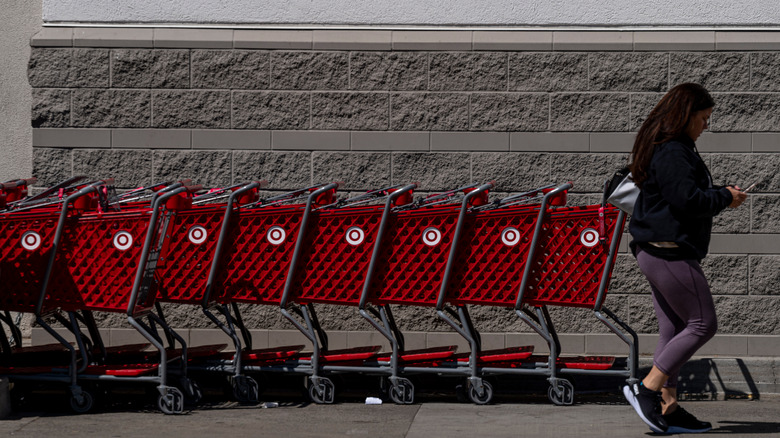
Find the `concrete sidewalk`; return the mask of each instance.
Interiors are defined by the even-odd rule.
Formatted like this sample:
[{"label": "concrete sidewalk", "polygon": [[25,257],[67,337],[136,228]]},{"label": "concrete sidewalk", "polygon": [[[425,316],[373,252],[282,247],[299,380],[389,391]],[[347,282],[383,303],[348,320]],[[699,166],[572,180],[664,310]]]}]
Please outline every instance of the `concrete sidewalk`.
[{"label": "concrete sidewalk", "polygon": [[[454,386],[462,379],[422,378],[416,382],[417,394],[414,405],[396,405],[387,401],[381,405],[365,405],[366,396],[378,396],[376,377],[346,376],[339,379],[337,402],[331,405],[309,404],[301,391],[302,376],[276,375],[265,379],[260,383],[265,389],[258,404],[242,405],[230,400],[220,379],[202,380],[204,400],[181,415],[165,415],[156,410],[152,387],[133,386],[104,398],[94,413],[79,415],[70,413],[65,391],[32,392],[6,419],[0,420],[0,436],[53,438],[63,436],[92,437],[167,437],[212,438],[216,436],[311,437],[341,438],[346,436],[426,438],[445,437],[644,437],[653,435],[624,399],[619,388],[624,383],[621,378],[579,379],[573,406],[554,406],[547,399],[547,382],[543,379],[499,379],[494,381],[495,395],[493,404],[482,406],[459,402]],[[727,434],[738,437],[780,437],[780,395],[732,393],[724,398],[703,392],[695,394],[696,400],[683,400],[683,405],[696,416],[713,423],[714,429],[708,434]]]},{"label": "concrete sidewalk", "polygon": [[[575,387],[575,405],[566,407],[554,406],[547,400],[547,381],[537,376],[496,376],[492,378],[495,394],[494,403],[486,406],[458,402],[456,386],[463,383],[463,377],[412,376],[417,391],[414,405],[399,406],[388,402],[381,405],[365,405],[366,396],[379,397],[377,377],[354,374],[336,375],[337,403],[332,405],[311,405],[302,391],[303,376],[283,373],[260,376],[261,403],[241,406],[225,394],[224,377],[207,373],[194,376],[206,394],[203,402],[180,415],[165,416],[156,409],[153,387],[135,384],[111,394],[96,404],[96,413],[77,415],[70,413],[65,389],[53,390],[47,384],[32,393],[5,419],[0,419],[0,436],[53,438],[67,435],[83,437],[210,437],[218,436],[327,437],[359,436],[425,438],[463,436],[506,437],[636,437],[652,435],[624,399],[620,391],[625,378],[614,376],[576,376]],[[780,436],[780,396],[777,392],[776,358],[750,359],[694,359],[684,366],[680,381],[686,409],[716,426],[710,434],[727,433],[734,436]],[[650,359],[643,357],[638,375],[646,374]],[[263,408],[265,402],[278,403],[277,408]]]},{"label": "concrete sidewalk", "polygon": [[[432,402],[402,406],[390,404],[370,405],[359,403],[345,403],[326,405],[283,403],[277,408],[265,409],[259,406],[241,406],[229,404],[199,408],[183,415],[167,416],[155,411],[122,411],[80,415],[32,412],[22,412],[0,421],[0,436],[52,438],[59,436],[96,437],[171,437],[210,438],[217,436],[314,437],[342,437],[346,436],[423,438],[465,436],[500,437],[644,437],[653,435],[626,403],[616,399],[584,400],[574,406],[558,407],[545,403],[514,402],[483,406],[458,403]],[[759,400],[700,401],[686,403],[686,408],[701,418],[713,421],[714,429],[708,434],[728,434],[735,437],[775,437],[780,435],[780,397]]]}]

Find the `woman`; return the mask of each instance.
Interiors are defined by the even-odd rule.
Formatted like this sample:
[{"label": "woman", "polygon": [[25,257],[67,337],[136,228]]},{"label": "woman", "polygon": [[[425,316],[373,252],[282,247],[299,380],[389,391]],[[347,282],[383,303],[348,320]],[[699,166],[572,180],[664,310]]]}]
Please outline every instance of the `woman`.
[{"label": "woman", "polygon": [[708,91],[698,84],[686,83],[672,88],[653,109],[638,132],[632,152],[632,162],[629,166],[636,184],[641,189],[629,226],[633,239],[630,245],[641,270],[651,285],[654,306],[659,325],[659,339],[651,371],[641,383],[624,386],[623,393],[642,419],[657,433],[704,432],[711,429],[711,424],[697,419],[678,405],[676,388],[679,371],[698,349],[714,336],[717,326],[714,304],[708,284],[699,264],[708,252],[713,218],[727,207],[735,208],[743,203],[747,195],[736,186],[714,187],[711,176],[694,143],[708,124],[714,102]]}]

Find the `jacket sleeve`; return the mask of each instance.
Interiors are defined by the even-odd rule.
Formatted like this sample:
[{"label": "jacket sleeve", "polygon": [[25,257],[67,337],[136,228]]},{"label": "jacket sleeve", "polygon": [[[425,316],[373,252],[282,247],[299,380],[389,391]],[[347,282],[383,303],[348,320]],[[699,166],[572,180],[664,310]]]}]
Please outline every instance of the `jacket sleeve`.
[{"label": "jacket sleeve", "polygon": [[705,189],[699,188],[696,183],[695,171],[699,158],[688,151],[681,144],[669,143],[653,157],[653,166],[662,196],[671,206],[673,210],[695,217],[712,217],[718,214],[732,202],[732,196],[728,189],[724,187]]}]

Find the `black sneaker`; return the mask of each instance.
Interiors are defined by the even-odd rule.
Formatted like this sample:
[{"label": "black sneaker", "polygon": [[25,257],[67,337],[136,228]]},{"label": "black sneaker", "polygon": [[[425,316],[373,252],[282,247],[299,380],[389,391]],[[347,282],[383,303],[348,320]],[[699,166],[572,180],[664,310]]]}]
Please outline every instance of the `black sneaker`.
[{"label": "black sneaker", "polygon": [[672,413],[662,416],[668,426],[667,433],[699,433],[706,432],[712,429],[711,423],[701,421],[678,405],[678,407]]},{"label": "black sneaker", "polygon": [[657,433],[665,433],[668,427],[666,422],[661,413],[661,392],[650,390],[640,383],[623,386],[623,392],[625,397],[643,421],[649,426],[651,430]]}]

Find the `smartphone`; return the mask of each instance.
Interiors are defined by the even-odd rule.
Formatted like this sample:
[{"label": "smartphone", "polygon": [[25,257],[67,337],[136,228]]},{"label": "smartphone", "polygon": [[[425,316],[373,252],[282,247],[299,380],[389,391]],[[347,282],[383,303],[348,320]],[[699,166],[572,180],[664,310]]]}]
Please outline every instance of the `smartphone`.
[{"label": "smartphone", "polygon": [[745,193],[747,193],[755,189],[757,185],[757,183],[754,183],[747,188],[742,191]]}]

